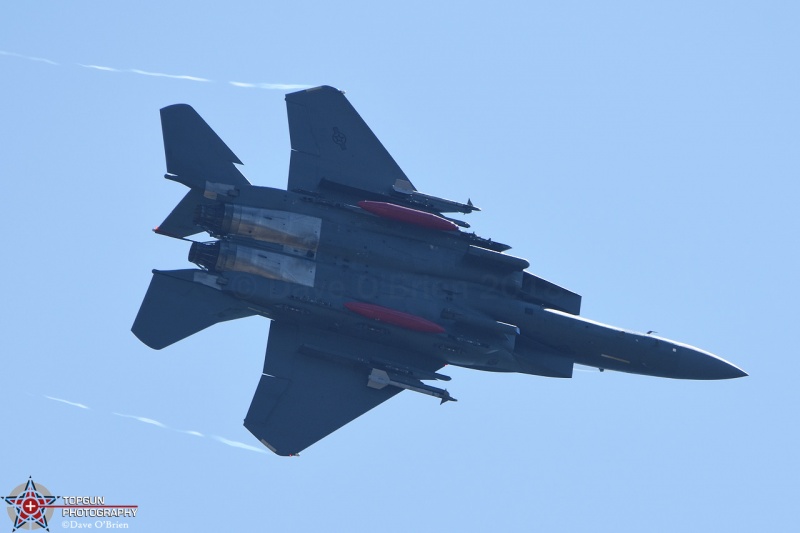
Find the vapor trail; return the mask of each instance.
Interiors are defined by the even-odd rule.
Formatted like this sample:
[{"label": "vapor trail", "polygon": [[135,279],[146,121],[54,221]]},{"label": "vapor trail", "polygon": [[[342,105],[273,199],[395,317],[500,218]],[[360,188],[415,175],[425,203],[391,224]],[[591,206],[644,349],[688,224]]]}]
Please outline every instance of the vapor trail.
[{"label": "vapor trail", "polygon": [[[142,76],[166,78],[180,80],[204,83],[215,83],[214,80],[197,76],[181,74],[174,74],[150,71],[136,68],[122,69],[115,67],[91,64],[75,63],[74,65],[82,68],[95,70],[103,72],[118,73],[130,73]],[[268,83],[264,82],[260,83],[254,83],[235,81],[229,81],[228,84],[235,87],[244,88],[253,88],[271,90],[295,90],[308,88],[312,85],[300,84]],[[60,64],[49,59],[25,55],[7,51],[0,50],[0,55],[5,56],[18,58],[30,61],[39,62],[55,66]]]},{"label": "vapor trail", "polygon": [[[115,416],[131,419],[163,429],[198,437],[209,438],[225,445],[236,448],[263,454],[267,453],[264,449],[215,435],[205,435],[197,431],[172,428],[161,422],[154,419],[140,416],[111,412]],[[44,398],[87,410],[91,408],[83,404],[45,395]]]},{"label": "vapor trail", "polygon": [[85,68],[111,72],[120,72],[119,70],[112,67],[94,65],[78,64],[78,66]]},{"label": "vapor trail", "polygon": [[11,52],[5,51],[0,50],[0,55],[20,58],[36,62],[41,62],[52,65],[60,65],[56,62],[52,61],[48,59],[24,55]]},{"label": "vapor trail", "polygon": [[69,401],[64,399],[57,398],[49,396],[43,396],[48,399],[66,404],[84,409],[89,409],[89,407],[83,404]]},{"label": "vapor trail", "polygon": [[122,414],[114,412],[113,414],[120,417],[129,418],[148,424],[156,426],[162,428],[167,429],[171,429],[164,424],[158,421],[148,418],[131,415]]},{"label": "vapor trail", "polygon": [[[131,415],[117,413],[113,413],[114,415],[126,418],[130,418],[144,423],[156,426],[161,428],[195,436],[204,437],[206,436],[196,431],[175,429],[168,426],[158,421],[149,418]],[[266,454],[266,451],[258,447],[253,446],[237,441],[232,440],[216,435],[212,435],[208,437],[220,443],[233,447],[259,453]]]},{"label": "vapor trail", "polygon": [[162,77],[174,79],[179,79],[191,81],[204,82],[210,82],[213,81],[205,78],[185,75],[176,75],[154,72],[145,71],[137,69],[130,69],[127,71],[133,73],[148,76],[157,77]]},{"label": "vapor trail", "polygon": [[260,448],[243,443],[236,441],[231,440],[218,436],[210,437],[217,441],[232,447],[243,449],[259,453],[266,454],[266,451]]}]

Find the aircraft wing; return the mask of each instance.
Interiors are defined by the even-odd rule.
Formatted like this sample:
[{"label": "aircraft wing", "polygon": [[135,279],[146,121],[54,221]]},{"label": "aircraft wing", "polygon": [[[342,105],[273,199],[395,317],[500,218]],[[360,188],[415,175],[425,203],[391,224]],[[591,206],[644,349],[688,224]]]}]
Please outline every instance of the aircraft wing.
[{"label": "aircraft wing", "polygon": [[407,192],[416,190],[392,157],[349,102],[341,91],[329,86],[324,86],[288,94],[286,100],[292,152],[290,162],[288,189],[316,192],[322,188],[344,191],[355,189],[359,191],[365,191],[381,195],[391,194],[395,185]]},{"label": "aircraft wing", "polygon": [[[341,334],[309,327],[272,321],[264,366],[264,371],[244,422],[245,427],[265,445],[278,455],[294,455],[402,391],[401,387],[391,386],[376,389],[368,385],[371,368],[377,366],[395,371],[412,368],[431,374],[444,365],[422,356]],[[379,357],[378,362],[370,361],[370,357]]]}]

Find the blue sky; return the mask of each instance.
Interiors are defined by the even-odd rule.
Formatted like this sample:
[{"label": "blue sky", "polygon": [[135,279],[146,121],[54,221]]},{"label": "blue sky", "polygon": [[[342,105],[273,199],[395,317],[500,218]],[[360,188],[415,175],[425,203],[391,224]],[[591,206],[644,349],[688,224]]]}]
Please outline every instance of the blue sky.
[{"label": "blue sky", "polygon": [[[0,174],[4,188],[5,244],[0,272],[4,295],[0,321],[5,429],[0,440],[0,487],[7,492],[31,476],[58,494],[104,495],[108,502],[140,505],[132,531],[296,530],[723,531],[786,530],[795,526],[798,490],[797,275],[800,120],[799,9],[794,2],[495,2],[491,3],[251,2],[94,3],[76,2],[9,3],[0,16]],[[482,207],[468,218],[479,234],[513,244],[512,253],[530,259],[532,271],[582,294],[584,317],[692,343],[730,360],[752,375],[727,382],[683,382],[583,369],[571,381],[451,369],[450,391],[461,401],[441,406],[424,396],[403,393],[291,460],[264,453],[241,424],[260,375],[269,325],[259,317],[219,325],[160,352],[149,350],[129,332],[153,269],[187,268],[187,244],[151,233],[185,192],[181,185],[166,180],[158,108],[181,101],[193,105],[245,164],[242,172],[256,185],[285,186],[290,151],[282,89],[241,86],[332,85],[341,88],[419,189]]]}]

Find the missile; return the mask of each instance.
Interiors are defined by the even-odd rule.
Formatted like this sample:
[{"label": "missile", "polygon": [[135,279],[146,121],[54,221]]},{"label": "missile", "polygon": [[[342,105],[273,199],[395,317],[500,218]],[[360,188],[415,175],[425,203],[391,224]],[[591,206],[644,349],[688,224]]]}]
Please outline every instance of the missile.
[{"label": "missile", "polygon": [[411,380],[389,373],[384,370],[373,368],[368,378],[367,386],[376,389],[382,389],[388,386],[392,386],[436,397],[441,399],[440,404],[450,401],[458,401],[451,396],[447,390],[438,388],[428,385],[416,380]]}]

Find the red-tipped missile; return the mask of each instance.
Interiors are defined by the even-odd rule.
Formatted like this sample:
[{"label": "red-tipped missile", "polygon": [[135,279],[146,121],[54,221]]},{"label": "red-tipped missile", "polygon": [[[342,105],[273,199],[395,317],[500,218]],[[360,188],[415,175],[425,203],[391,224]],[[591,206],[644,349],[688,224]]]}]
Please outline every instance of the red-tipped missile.
[{"label": "red-tipped missile", "polygon": [[407,329],[422,332],[439,334],[445,332],[444,328],[435,323],[415,315],[410,314],[373,304],[358,302],[348,302],[343,305],[349,310],[368,318],[380,321]]},{"label": "red-tipped missile", "polygon": [[375,215],[401,222],[441,231],[458,231],[458,226],[452,222],[434,214],[405,207],[389,203],[363,200],[357,203],[359,207]]}]

